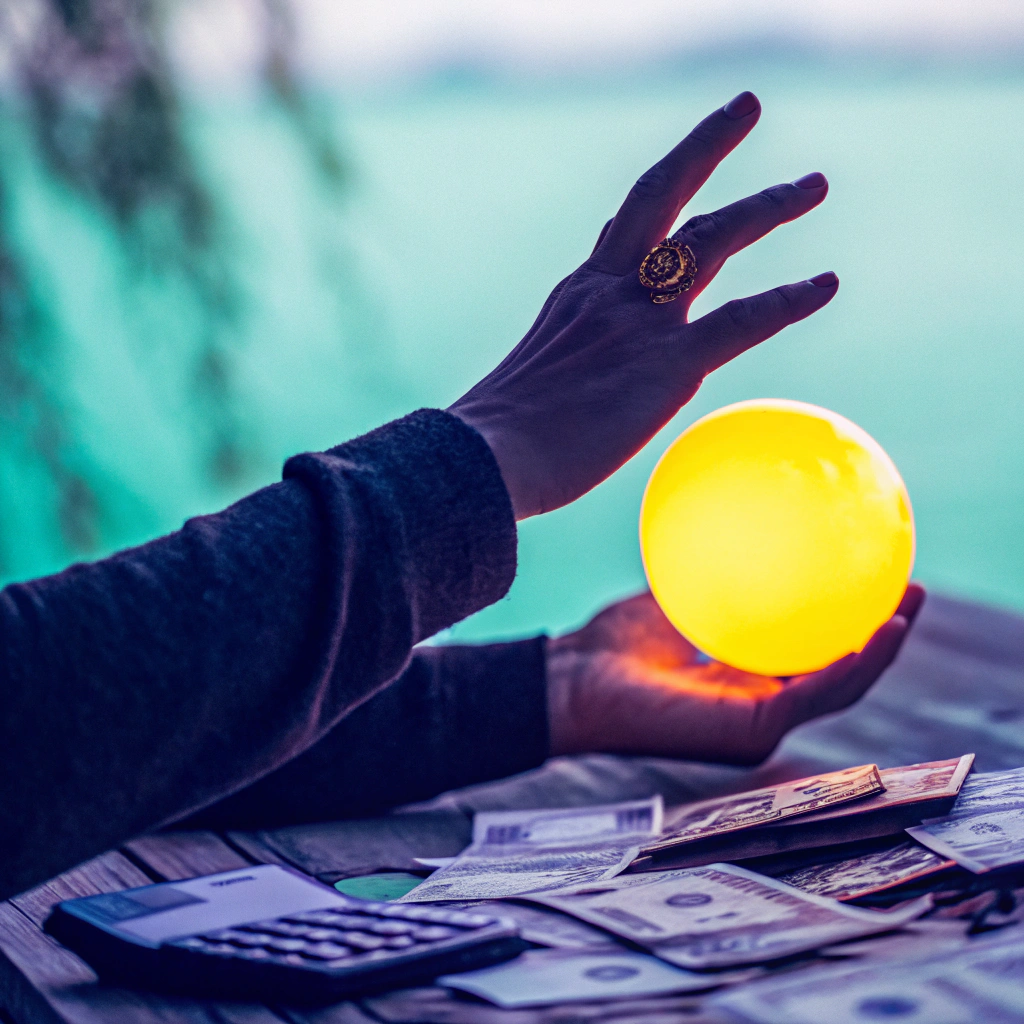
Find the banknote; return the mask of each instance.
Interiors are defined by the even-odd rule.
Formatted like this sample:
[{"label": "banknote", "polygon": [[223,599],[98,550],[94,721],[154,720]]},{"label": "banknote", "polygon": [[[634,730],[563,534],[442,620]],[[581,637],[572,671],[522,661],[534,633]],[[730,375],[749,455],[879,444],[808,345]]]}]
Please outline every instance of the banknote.
[{"label": "banknote", "polygon": [[997,772],[972,774],[966,779],[954,804],[949,813],[950,816],[964,816],[1000,810],[1006,810],[1024,806],[1024,767]]},{"label": "banknote", "polygon": [[[884,792],[800,814],[782,816],[752,827],[677,843],[667,843],[659,836],[660,847],[641,854],[628,870],[641,871],[700,866],[725,861],[734,862],[832,846],[867,839],[901,835],[906,827],[916,825],[926,818],[948,813],[975,758],[972,753],[961,757],[879,770]],[[697,805],[689,806],[666,813],[670,832],[674,821]],[[760,864],[750,864],[760,870]]]},{"label": "banknote", "polygon": [[981,873],[1024,862],[1024,804],[1019,808],[958,817],[914,827],[907,830],[912,837],[939,856],[952,859],[972,872]]},{"label": "banknote", "polygon": [[590,807],[477,813],[471,845],[449,865],[439,869],[400,900],[406,902],[505,898],[588,884],[616,876],[634,859],[640,845],[661,831],[663,811],[660,795],[646,800]]},{"label": "banknote", "polygon": [[712,976],[696,974],[670,965],[652,956],[630,951],[581,953],[556,950],[527,951],[509,962],[480,970],[439,977],[436,984],[478,996],[506,1009],[567,1003],[615,1000],[709,989],[721,983]]},{"label": "banknote", "polygon": [[974,775],[967,779],[950,814],[943,818],[926,820],[923,824],[906,829],[912,837],[941,857],[951,858],[970,871],[981,873],[1024,862],[1024,768],[1015,770]]},{"label": "banknote", "polygon": [[782,1021],[798,1024],[870,1024],[889,1019],[916,1024],[1018,1024],[1024,1017],[1024,941],[1016,937],[1001,941],[985,940],[957,953],[947,952],[923,961],[901,962],[893,965],[808,971],[739,987],[713,998],[714,1006],[725,1008],[737,1018],[758,1024],[777,1024]]},{"label": "banknote", "polygon": [[644,852],[657,852],[707,838],[746,829],[785,818],[801,815],[882,792],[883,785],[876,765],[870,764],[805,778],[773,787],[740,793],[686,805],[675,810],[667,822],[664,834],[644,846]]},{"label": "banknote", "polygon": [[901,841],[886,848],[830,862],[807,865],[773,876],[804,892],[844,901],[880,892],[908,882],[921,879],[953,866],[955,861],[941,856],[913,841]]},{"label": "banknote", "polygon": [[538,945],[552,948],[575,950],[622,950],[621,944],[608,933],[562,913],[541,906],[506,900],[502,901],[453,901],[446,904],[446,909],[460,909],[476,913],[488,913],[514,920],[519,927],[521,937]]},{"label": "banknote", "polygon": [[946,803],[941,813],[951,808],[962,788],[976,756],[972,753],[956,758],[879,770],[884,791],[851,805],[842,805],[811,813],[800,819],[801,825],[811,822],[830,821],[849,815],[863,816],[904,806],[911,806],[921,812],[918,821],[928,815],[921,808]]},{"label": "banknote", "polygon": [[717,968],[768,961],[860,936],[891,930],[923,914],[932,904],[928,896],[886,913],[851,907],[830,899],[812,895],[734,865],[720,864],[697,868],[621,876],[568,893],[545,893],[529,899],[572,915],[637,944],[664,960],[688,969]]}]

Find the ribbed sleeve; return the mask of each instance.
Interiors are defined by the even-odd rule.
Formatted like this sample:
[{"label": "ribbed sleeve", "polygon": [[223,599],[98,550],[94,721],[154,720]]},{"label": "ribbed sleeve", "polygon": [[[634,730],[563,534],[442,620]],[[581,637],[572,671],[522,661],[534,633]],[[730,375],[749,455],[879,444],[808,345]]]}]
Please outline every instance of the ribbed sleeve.
[{"label": "ribbed sleeve", "polygon": [[401,804],[421,800],[451,789],[507,776],[539,766],[549,755],[544,637],[484,646],[443,646],[418,650],[404,673],[336,726],[304,754],[240,792],[208,808],[185,823],[188,827],[252,829],[375,815]]},{"label": "ribbed sleeve", "polygon": [[250,784],[309,748],[406,668],[413,644],[504,595],[514,577],[516,540],[512,509],[491,451],[476,432],[448,413],[424,410],[329,451],[290,459],[282,483],[263,489],[218,514],[191,520],[179,532],[104,560],[0,591],[0,852],[0,899],[144,831],[196,810]]}]

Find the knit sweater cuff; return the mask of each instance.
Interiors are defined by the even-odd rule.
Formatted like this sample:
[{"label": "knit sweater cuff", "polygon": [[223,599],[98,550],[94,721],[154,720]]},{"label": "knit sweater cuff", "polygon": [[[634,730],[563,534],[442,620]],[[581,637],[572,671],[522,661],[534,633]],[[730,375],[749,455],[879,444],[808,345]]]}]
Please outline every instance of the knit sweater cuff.
[{"label": "knit sweater cuff", "polygon": [[513,509],[496,460],[483,437],[457,417],[441,410],[422,409],[326,452],[296,456],[285,464],[284,477],[300,478],[320,489],[341,475],[361,486],[368,503],[398,527],[392,554],[411,599],[413,643],[419,642],[503,597],[511,585],[516,569],[517,537]]}]

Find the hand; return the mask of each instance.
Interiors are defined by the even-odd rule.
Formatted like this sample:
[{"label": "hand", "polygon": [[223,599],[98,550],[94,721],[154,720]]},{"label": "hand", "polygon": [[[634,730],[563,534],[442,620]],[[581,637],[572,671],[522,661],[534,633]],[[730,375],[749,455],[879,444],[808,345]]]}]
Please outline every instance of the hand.
[{"label": "hand", "polygon": [[638,269],[645,255],[668,234],[680,211],[728,153],[751,131],[761,114],[758,99],[748,91],[714,113],[636,183],[613,220],[606,225],[589,260],[554,289],[528,334],[501,364],[449,409],[484,435],[496,457],[518,520],[557,508],[578,499],[624,464],[694,395],[706,375],[735,356],[821,308],[835,296],[839,280],[831,273],[728,304],[689,324],[686,317],[692,301],[713,279],[727,258],[779,226],[808,212],[826,198],[827,182],[822,174],[810,174],[792,184],[778,185],[712,213],[689,220],[674,236],[690,246],[697,259],[697,276],[691,289],[673,302],[655,305],[638,279]]},{"label": "hand", "polygon": [[924,588],[911,583],[895,616],[882,626],[859,654],[852,654],[815,673],[786,680],[749,674],[718,663],[701,661],[696,649],[669,623],[649,592],[609,606],[580,630],[548,642],[548,704],[552,755],[588,752],[617,752],[746,765],[762,762],[790,729],[810,719],[848,707],[866,692],[895,657],[925,598]]}]

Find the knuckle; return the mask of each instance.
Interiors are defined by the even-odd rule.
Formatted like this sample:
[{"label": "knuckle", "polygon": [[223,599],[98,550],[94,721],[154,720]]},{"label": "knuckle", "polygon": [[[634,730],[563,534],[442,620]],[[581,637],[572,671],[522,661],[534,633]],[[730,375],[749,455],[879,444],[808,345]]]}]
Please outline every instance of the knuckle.
[{"label": "knuckle", "polygon": [[784,315],[796,313],[796,305],[791,290],[785,286],[779,286],[768,293],[772,308]]},{"label": "knuckle", "polygon": [[740,332],[744,332],[752,326],[756,319],[751,301],[744,299],[735,299],[729,301],[721,307],[723,315],[730,326]]},{"label": "knuckle", "polygon": [[660,162],[644,173],[636,182],[631,190],[631,194],[634,198],[647,199],[661,199],[667,195],[671,186],[672,178],[664,162]]},{"label": "knuckle", "polygon": [[699,240],[718,233],[721,226],[720,217],[714,213],[696,215],[689,219],[675,235],[679,238],[691,238]]},{"label": "knuckle", "polygon": [[697,125],[690,133],[687,138],[687,147],[695,150],[699,153],[717,157],[720,150],[720,133],[706,122]]},{"label": "knuckle", "polygon": [[759,193],[756,198],[763,209],[774,212],[780,211],[788,207],[791,196],[792,185],[777,185],[768,188]]}]

